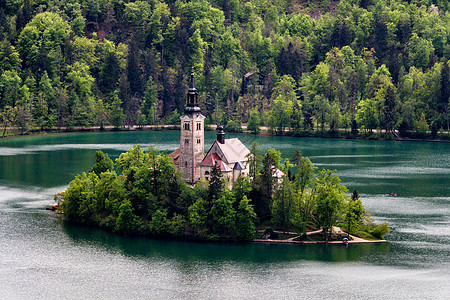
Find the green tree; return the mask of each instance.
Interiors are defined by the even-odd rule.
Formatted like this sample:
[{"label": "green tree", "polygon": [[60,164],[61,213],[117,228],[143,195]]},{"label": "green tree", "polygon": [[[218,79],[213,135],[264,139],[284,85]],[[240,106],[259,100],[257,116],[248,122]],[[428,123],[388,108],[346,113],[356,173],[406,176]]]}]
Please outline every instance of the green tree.
[{"label": "green tree", "polygon": [[338,220],[342,217],[342,211],[345,199],[344,193],[347,191],[345,187],[341,185],[340,180],[334,173],[336,171],[326,170],[321,170],[315,182],[315,198],[316,203],[315,212],[318,225],[323,229],[323,233],[328,241],[332,228],[332,227],[336,225]]},{"label": "green tree", "polygon": [[440,84],[441,84],[440,94],[439,111],[443,116],[442,118],[446,128],[448,131],[450,126],[449,117],[450,95],[450,70],[449,61],[445,62],[444,60],[441,70]]},{"label": "green tree", "polygon": [[144,94],[144,100],[141,107],[141,112],[145,115],[147,124],[153,125],[158,123],[159,116],[158,107],[158,92],[157,87],[153,80],[152,76],[150,76],[147,82],[146,87]]},{"label": "green tree", "polygon": [[236,239],[241,240],[247,241],[252,239],[255,231],[255,227],[254,222],[256,218],[256,215],[254,211],[252,206],[245,195],[239,203],[239,205],[236,216]]},{"label": "green tree", "polygon": [[357,230],[359,227],[362,221],[363,213],[364,215],[365,210],[360,199],[359,200],[359,196],[355,195],[356,190],[355,189],[352,199],[348,202],[347,207],[345,214],[345,216],[344,225],[347,232],[347,238],[352,232],[352,230]]},{"label": "green tree", "polygon": [[[25,27],[20,34],[18,40],[18,50],[26,68],[30,68],[36,75],[41,66],[45,68],[41,71],[45,70],[46,66],[42,64],[45,60],[50,60],[49,56],[52,50],[62,47],[71,34],[70,25],[57,14],[52,12],[45,12],[36,15]],[[40,56],[40,52],[44,54]]]},{"label": "green tree", "polygon": [[230,236],[234,229],[236,222],[236,213],[233,207],[233,204],[235,201],[233,194],[227,190],[218,197],[212,199],[212,205],[210,214],[211,218],[210,222],[214,233],[222,235]]},{"label": "green tree", "polygon": [[133,233],[137,229],[137,225],[138,221],[136,216],[135,216],[133,212],[133,208],[130,201],[128,200],[124,200],[122,204],[120,205],[119,210],[119,214],[116,221],[115,231],[122,233],[128,234]]},{"label": "green tree", "polygon": [[194,204],[189,207],[189,221],[190,225],[196,232],[200,236],[205,237],[208,231],[208,227],[210,214],[210,207],[208,201],[207,201],[199,197]]},{"label": "green tree", "polygon": [[273,224],[283,230],[283,233],[289,230],[290,224],[293,217],[295,206],[295,196],[292,184],[287,176],[284,176],[282,180],[281,186],[276,191],[273,198],[273,202],[271,210],[272,212]]},{"label": "green tree", "polygon": [[422,113],[420,118],[417,124],[416,128],[417,132],[423,136],[425,136],[429,130],[429,126],[426,120],[425,114],[423,113]]},{"label": "green tree", "polygon": [[300,151],[296,150],[293,155],[292,160],[296,168],[296,174],[294,183],[294,187],[300,192],[300,196],[302,196],[306,188],[312,184],[315,176],[315,169],[317,169],[308,158],[304,157]]},{"label": "green tree", "polygon": [[108,171],[113,171],[114,169],[114,164],[112,160],[109,157],[107,153],[103,153],[103,152],[99,150],[95,152],[95,163],[93,167],[91,168],[90,172],[95,172],[99,177],[101,173]]},{"label": "green tree", "polygon": [[111,104],[110,121],[113,126],[117,128],[124,126],[125,114],[123,113],[122,102],[119,97],[118,95],[118,91],[115,91],[112,96],[113,99]]},{"label": "green tree", "polygon": [[259,143],[253,142],[250,148],[250,153],[246,156],[249,169],[249,176],[251,180],[255,179],[259,172],[260,166],[261,168],[262,157],[260,153],[260,149],[258,148],[258,144]]},{"label": "green tree", "polygon": [[15,121],[16,117],[16,113],[17,113],[15,108],[10,106],[5,106],[0,112],[0,119],[3,125],[3,129],[2,138],[4,138],[6,134],[8,126],[11,126]]},{"label": "green tree", "polygon": [[169,233],[171,224],[170,220],[167,217],[167,210],[157,210],[152,217],[150,224],[150,229],[152,234],[156,236],[165,236]]},{"label": "green tree", "polygon": [[260,112],[257,111],[257,110],[253,110],[250,112],[250,116],[247,125],[247,129],[251,131],[252,133],[257,134],[261,131],[260,126],[261,121],[260,118]]},{"label": "green tree", "polygon": [[221,178],[222,178],[222,174],[220,170],[220,168],[216,162],[211,170],[211,175],[209,183],[208,195],[208,199],[210,199],[210,200],[219,198],[223,190],[223,186]]},{"label": "green tree", "polygon": [[368,100],[362,100],[358,105],[358,110],[356,115],[356,119],[359,125],[360,123],[367,132],[368,129],[371,133],[375,127],[378,125],[378,113],[376,107],[375,101],[367,99]]}]

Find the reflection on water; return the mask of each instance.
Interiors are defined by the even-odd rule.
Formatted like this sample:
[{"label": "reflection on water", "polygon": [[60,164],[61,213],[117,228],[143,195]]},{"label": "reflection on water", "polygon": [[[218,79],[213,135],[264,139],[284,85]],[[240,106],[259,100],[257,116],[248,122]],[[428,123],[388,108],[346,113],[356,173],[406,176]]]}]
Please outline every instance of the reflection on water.
[{"label": "reflection on water", "polygon": [[289,245],[234,243],[197,242],[181,241],[159,240],[137,237],[129,237],[117,235],[112,235],[106,231],[68,224],[64,223],[63,228],[65,233],[78,245],[86,245],[98,247],[120,252],[127,256],[150,257],[158,256],[167,259],[172,259],[185,262],[214,261],[220,263],[231,261],[247,263],[269,263],[305,260],[316,260],[334,262],[347,262],[364,260],[367,255],[386,255],[389,251],[389,243],[351,245],[347,247],[340,245]]},{"label": "reflection on water", "polygon": [[[0,299],[51,298],[97,299],[164,298],[217,298],[221,299],[322,298],[406,299],[415,298],[444,299],[449,295],[450,267],[450,196],[450,145],[443,143],[412,143],[311,139],[228,134],[228,138],[238,136],[248,146],[255,140],[263,151],[273,148],[279,149],[284,157],[290,157],[298,148],[319,167],[335,169],[350,192],[356,188],[377,222],[389,222],[392,230],[387,236],[390,243],[351,245],[347,248],[340,245],[279,245],[172,241],[120,236],[102,230],[67,224],[54,214],[43,209],[53,199],[53,195],[62,190],[76,174],[88,170],[94,161],[94,152],[101,148],[114,159],[133,144],[154,145],[160,149],[174,150],[179,142],[179,134],[175,132],[118,132],[99,134],[95,133],[40,136],[0,140],[0,288]],[[207,132],[205,145],[212,144],[215,139],[215,132]],[[391,192],[397,193],[397,197],[388,197]]]}]

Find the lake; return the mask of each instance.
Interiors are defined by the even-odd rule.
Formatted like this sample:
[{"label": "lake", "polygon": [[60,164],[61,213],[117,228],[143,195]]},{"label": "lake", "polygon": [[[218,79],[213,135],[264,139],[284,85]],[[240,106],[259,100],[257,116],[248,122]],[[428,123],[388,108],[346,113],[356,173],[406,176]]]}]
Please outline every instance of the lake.
[{"label": "lake", "polygon": [[[255,140],[263,151],[274,148],[282,152],[283,157],[290,157],[297,148],[319,168],[336,169],[339,176],[350,192],[357,190],[365,207],[369,209],[377,222],[389,222],[392,231],[386,236],[388,243],[351,245],[347,248],[340,245],[286,245],[179,242],[120,236],[101,230],[67,224],[53,213],[43,208],[53,202],[53,195],[64,190],[75,175],[89,169],[94,162],[94,152],[100,148],[114,159],[136,143],[144,146],[153,145],[162,150],[175,150],[179,144],[179,133],[175,131],[147,132],[81,133],[10,138],[0,141],[0,299],[165,299],[169,298],[198,299],[340,299],[344,298],[373,299],[447,299],[450,291],[450,143],[441,143],[315,139],[227,134],[227,137],[239,137],[248,147]],[[214,132],[206,132],[205,145],[211,145],[215,138]],[[397,197],[389,197],[388,193],[397,193]]]}]

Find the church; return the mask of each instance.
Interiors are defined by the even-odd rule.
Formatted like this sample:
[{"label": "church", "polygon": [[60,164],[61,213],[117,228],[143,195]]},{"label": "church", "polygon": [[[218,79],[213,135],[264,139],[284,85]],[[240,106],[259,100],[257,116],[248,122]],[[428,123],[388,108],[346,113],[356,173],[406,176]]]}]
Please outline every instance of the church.
[{"label": "church", "polygon": [[250,152],[248,148],[237,138],[225,139],[225,133],[222,126],[218,126],[217,131],[217,138],[205,156],[204,133],[204,117],[198,104],[198,93],[195,87],[194,77],[194,73],[191,73],[191,80],[187,96],[187,102],[184,113],[181,117],[180,143],[180,147],[170,154],[170,155],[176,166],[181,172],[181,177],[183,181],[193,184],[202,179],[209,180],[212,169],[216,162],[230,189],[234,181],[240,176],[247,176],[249,172],[247,161],[247,156]]}]

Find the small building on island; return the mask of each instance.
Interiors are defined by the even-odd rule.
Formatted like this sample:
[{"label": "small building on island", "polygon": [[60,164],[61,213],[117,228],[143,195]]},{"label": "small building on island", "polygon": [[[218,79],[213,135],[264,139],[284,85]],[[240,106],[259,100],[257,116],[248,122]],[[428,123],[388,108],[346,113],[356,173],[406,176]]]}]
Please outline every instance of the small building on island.
[{"label": "small building on island", "polygon": [[181,117],[180,142],[180,147],[170,154],[170,155],[176,166],[181,172],[181,179],[193,185],[201,179],[209,180],[212,168],[216,163],[228,185],[231,188],[234,181],[240,176],[248,176],[249,171],[247,162],[248,160],[247,156],[250,152],[248,148],[237,138],[225,139],[225,133],[222,126],[218,126],[217,131],[217,138],[205,156],[204,145],[204,117],[198,104],[198,93],[195,87],[194,78],[194,73],[191,73],[191,80],[187,96],[187,102],[184,113]]}]

